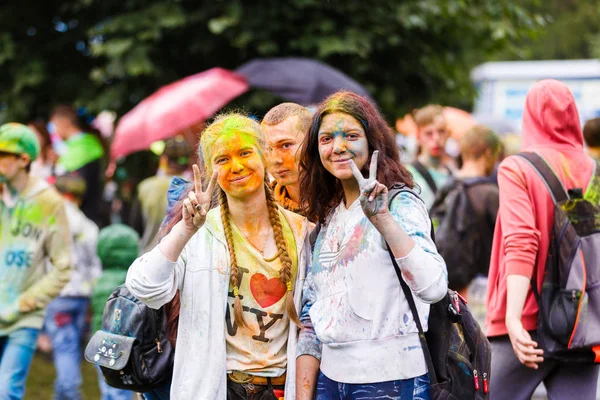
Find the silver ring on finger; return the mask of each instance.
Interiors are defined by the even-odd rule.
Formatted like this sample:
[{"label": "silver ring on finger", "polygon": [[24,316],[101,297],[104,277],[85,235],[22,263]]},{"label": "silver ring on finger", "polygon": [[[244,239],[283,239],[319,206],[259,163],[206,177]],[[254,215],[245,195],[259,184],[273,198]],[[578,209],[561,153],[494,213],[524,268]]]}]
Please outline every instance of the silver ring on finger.
[{"label": "silver ring on finger", "polygon": [[200,204],[196,204],[195,207],[196,210],[199,211],[201,210],[201,208]]}]

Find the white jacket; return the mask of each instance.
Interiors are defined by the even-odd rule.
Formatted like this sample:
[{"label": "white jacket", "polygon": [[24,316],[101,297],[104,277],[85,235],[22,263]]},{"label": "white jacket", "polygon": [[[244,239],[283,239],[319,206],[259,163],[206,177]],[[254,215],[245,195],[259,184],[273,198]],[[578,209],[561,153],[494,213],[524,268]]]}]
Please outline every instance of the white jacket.
[{"label": "white jacket", "polygon": [[[202,400],[226,400],[226,324],[225,317],[229,284],[229,256],[218,207],[208,213],[206,223],[189,241],[176,262],[168,261],[158,247],[136,259],[128,271],[126,285],[131,292],[150,307],[157,309],[170,301],[180,289],[181,305],[171,393],[171,398],[179,400],[195,399]],[[306,273],[306,266],[310,258],[310,246],[308,236],[309,222],[303,217],[281,208],[294,234],[298,249],[298,271],[294,291],[294,298],[297,309],[300,310],[302,289]],[[291,321],[287,346],[288,363],[285,389],[286,399],[295,399],[295,365],[298,328]]]}]

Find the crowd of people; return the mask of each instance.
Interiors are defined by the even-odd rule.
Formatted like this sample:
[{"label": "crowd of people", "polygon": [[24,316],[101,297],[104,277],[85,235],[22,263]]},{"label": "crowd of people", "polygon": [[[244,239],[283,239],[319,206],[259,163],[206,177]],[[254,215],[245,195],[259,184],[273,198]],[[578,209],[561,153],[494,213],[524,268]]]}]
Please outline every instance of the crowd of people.
[{"label": "crowd of people", "polygon": [[[459,138],[460,157],[453,157],[445,150],[450,133],[441,105],[430,105],[414,111],[419,151],[413,155],[397,145],[396,134],[370,100],[345,90],[332,94],[312,111],[295,103],[278,104],[259,121],[241,113],[219,114],[202,132],[196,145],[179,136],[165,140],[158,173],[139,182],[128,214],[133,217],[118,223],[104,190],[107,147],[101,135],[85,124],[71,106],[58,106],[47,123],[0,125],[0,399],[21,399],[36,348],[51,349],[56,373],[54,399],[81,399],[81,367],[83,348],[91,336],[127,319],[128,308],[107,312],[107,299],[121,286],[148,308],[165,313],[165,333],[174,351],[171,374],[151,389],[135,395],[148,399],[395,399],[432,399],[434,388],[419,330],[428,331],[430,306],[444,299],[451,288],[465,298],[491,344],[491,370],[479,376],[477,370],[465,370],[481,399],[529,399],[542,382],[550,399],[568,399],[595,400],[599,369],[594,363],[563,363],[549,356],[538,339],[539,304],[535,294],[542,288],[553,239],[554,201],[543,180],[519,152],[534,152],[552,169],[566,190],[580,190],[587,198],[600,200],[596,161],[600,152],[600,119],[588,121],[582,130],[573,95],[563,83],[547,79],[534,84],[526,98],[520,149],[515,149],[485,125],[476,125]],[[106,364],[96,363],[102,400],[133,399],[134,392],[105,382]],[[411,296],[404,296],[401,280],[409,287]],[[124,386],[133,378],[121,371]],[[120,346],[104,338],[101,346]],[[416,305],[418,321],[411,312],[411,302]],[[157,359],[163,352],[157,339]],[[402,188],[391,200],[389,192]],[[109,352],[105,347],[94,360]]]}]

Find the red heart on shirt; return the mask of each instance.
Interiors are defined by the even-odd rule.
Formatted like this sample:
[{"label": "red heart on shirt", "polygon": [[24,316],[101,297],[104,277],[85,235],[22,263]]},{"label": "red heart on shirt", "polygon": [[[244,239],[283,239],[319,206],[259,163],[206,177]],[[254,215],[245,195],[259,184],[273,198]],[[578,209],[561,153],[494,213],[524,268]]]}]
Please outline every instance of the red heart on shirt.
[{"label": "red heart on shirt", "polygon": [[260,273],[256,273],[251,277],[250,284],[250,288],[253,296],[256,301],[261,307],[266,308],[278,302],[286,293],[286,285],[278,278],[267,279],[266,276]]}]

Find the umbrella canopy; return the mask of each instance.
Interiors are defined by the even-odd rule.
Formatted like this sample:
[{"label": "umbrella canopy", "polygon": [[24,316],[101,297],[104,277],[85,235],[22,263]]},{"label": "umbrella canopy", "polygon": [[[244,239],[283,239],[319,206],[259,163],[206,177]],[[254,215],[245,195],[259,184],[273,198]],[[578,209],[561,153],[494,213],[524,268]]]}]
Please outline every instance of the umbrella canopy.
[{"label": "umbrella canopy", "polygon": [[339,90],[348,90],[363,96],[370,98],[366,89],[343,73],[328,65],[311,59],[289,57],[291,58],[275,58],[255,59],[248,62],[239,67],[236,72],[246,77],[251,86],[266,90],[286,100],[307,106],[318,103],[331,94]]},{"label": "umbrella canopy", "polygon": [[[476,121],[470,113],[453,107],[444,107],[443,114],[446,120],[448,129],[450,132],[450,136],[458,140],[465,132],[476,124]],[[412,115],[407,114],[402,118],[398,119],[396,122],[396,130],[401,133],[407,136],[417,135],[417,127]]]},{"label": "umbrella canopy", "polygon": [[115,159],[140,150],[148,149],[153,142],[171,137],[180,132],[209,118],[217,111],[232,100],[248,90],[248,84],[243,76],[221,68],[212,69],[193,75],[163,87],[141,102],[121,118],[117,126],[111,150],[111,158]]}]

